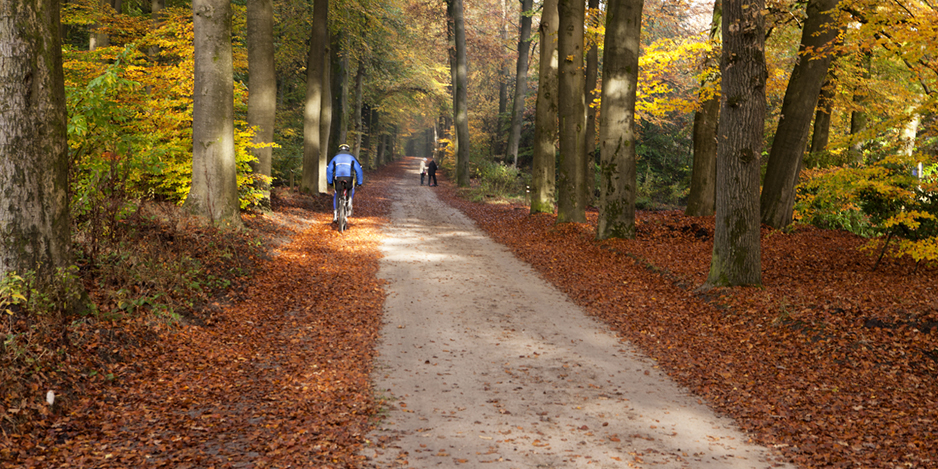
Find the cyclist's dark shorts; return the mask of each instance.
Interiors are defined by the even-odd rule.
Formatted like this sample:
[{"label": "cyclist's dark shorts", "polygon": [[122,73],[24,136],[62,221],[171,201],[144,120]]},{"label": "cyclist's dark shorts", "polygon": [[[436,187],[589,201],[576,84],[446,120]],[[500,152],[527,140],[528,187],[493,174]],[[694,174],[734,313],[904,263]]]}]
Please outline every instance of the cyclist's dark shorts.
[{"label": "cyclist's dark shorts", "polygon": [[334,187],[337,193],[343,189],[343,188],[352,189],[353,185],[353,178],[350,176],[343,177],[334,177]]}]

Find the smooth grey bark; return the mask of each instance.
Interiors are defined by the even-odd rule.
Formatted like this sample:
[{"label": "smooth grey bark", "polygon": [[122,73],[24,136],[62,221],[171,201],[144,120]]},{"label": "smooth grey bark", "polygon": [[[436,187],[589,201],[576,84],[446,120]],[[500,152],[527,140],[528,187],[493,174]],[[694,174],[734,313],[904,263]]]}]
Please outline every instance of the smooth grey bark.
[{"label": "smooth grey bark", "polygon": [[607,11],[603,72],[602,105],[600,112],[600,195],[597,239],[618,238],[633,238],[635,234],[636,160],[634,112],[636,100],[643,0],[608,0]]},{"label": "smooth grey bark", "polygon": [[557,99],[558,57],[556,43],[556,38],[559,25],[557,0],[544,0],[539,28],[539,77],[536,101],[534,146],[533,152],[530,213],[553,213],[554,208],[557,125],[558,112]]},{"label": "smooth grey bark", "polygon": [[[716,183],[717,136],[719,119],[720,99],[717,89],[719,74],[718,70],[707,74],[701,81],[700,102],[702,107],[695,113],[692,133],[693,147],[693,165],[689,192],[685,212],[686,216],[709,216],[714,215]],[[710,31],[710,41],[716,47],[719,41],[722,16],[722,0],[715,0]],[[708,54],[703,63],[703,69],[718,69],[718,60],[715,54]]]},{"label": "smooth grey bark", "polygon": [[795,188],[802,165],[812,118],[816,108],[821,89],[833,57],[831,49],[840,33],[841,28],[832,15],[840,0],[810,0],[807,5],[807,18],[804,25],[798,59],[792,72],[783,102],[779,122],[769,155],[760,202],[762,223],[778,229],[788,226],[792,221],[795,198]]},{"label": "smooth grey bark", "polygon": [[56,269],[70,264],[71,230],[68,201],[68,157],[65,89],[59,34],[60,1],[24,2],[16,0],[0,0],[0,121],[0,280],[14,272],[22,275],[33,270],[43,284],[49,281]]},{"label": "smooth grey bark", "polygon": [[[253,142],[264,147],[251,149],[257,161],[250,163],[253,173],[270,178],[272,173],[272,151],[277,97],[277,88],[274,58],[273,27],[273,0],[247,0],[247,42],[249,85],[248,108],[248,125],[256,129]],[[263,192],[263,198],[258,202],[257,207],[265,211],[270,211],[270,185],[266,182],[256,181],[255,186]]]},{"label": "smooth grey bark", "polygon": [[514,168],[518,166],[518,154],[527,85],[531,30],[532,26],[531,10],[533,6],[533,0],[521,0],[521,11],[518,46],[518,57],[516,67],[516,81],[513,104],[507,154],[512,159]]},{"label": "smooth grey bark", "polygon": [[466,41],[463,0],[450,0],[453,6],[452,13],[456,58],[455,66],[456,72],[454,78],[454,90],[456,107],[454,116],[457,138],[456,169],[456,182],[459,187],[467,187],[469,183],[469,175],[470,141],[468,121],[467,99],[468,65],[466,50]]},{"label": "smooth grey bark", "polygon": [[764,120],[766,107],[765,22],[763,11],[765,7],[764,0],[723,0],[723,20],[722,25],[723,49],[721,59],[722,90],[718,145],[716,205],[713,256],[705,287],[761,284],[761,254],[759,209],[760,157],[763,147]]},{"label": "smooth grey bark", "polygon": [[559,0],[558,6],[559,18],[558,48],[559,64],[558,92],[560,157],[557,175],[558,205],[557,223],[573,222],[582,223],[586,221],[585,213],[586,203],[586,179],[584,159],[585,125],[586,116],[585,105],[583,58],[584,36],[585,4],[580,0]]},{"label": "smooth grey bark", "polygon": [[320,123],[322,116],[323,94],[323,70],[328,48],[328,16],[329,0],[314,0],[314,7],[308,58],[307,63],[307,86],[304,113],[304,150],[303,169],[300,188],[304,193],[327,193],[326,173],[326,161],[322,159],[322,145]]},{"label": "smooth grey bark", "polygon": [[193,6],[194,50],[193,141],[192,184],[184,205],[192,213],[205,219],[217,227],[238,229],[241,225],[234,139],[233,81],[230,2],[226,0],[194,0]]}]

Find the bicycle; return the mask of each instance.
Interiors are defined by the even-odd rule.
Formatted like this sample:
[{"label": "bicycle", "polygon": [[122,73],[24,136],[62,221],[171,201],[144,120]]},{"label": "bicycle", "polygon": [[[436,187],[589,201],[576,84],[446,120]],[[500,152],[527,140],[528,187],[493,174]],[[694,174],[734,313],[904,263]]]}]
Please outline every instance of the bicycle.
[{"label": "bicycle", "polygon": [[337,215],[338,231],[343,233],[347,228],[347,219],[351,211],[349,193],[349,188],[344,186],[336,202],[337,208]]}]

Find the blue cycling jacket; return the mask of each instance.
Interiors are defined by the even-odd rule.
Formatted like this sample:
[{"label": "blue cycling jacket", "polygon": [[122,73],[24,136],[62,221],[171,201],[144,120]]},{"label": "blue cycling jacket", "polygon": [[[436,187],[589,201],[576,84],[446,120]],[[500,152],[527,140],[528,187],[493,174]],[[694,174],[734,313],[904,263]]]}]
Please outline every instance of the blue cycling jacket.
[{"label": "blue cycling jacket", "polygon": [[334,177],[345,177],[352,176],[352,171],[354,167],[356,179],[356,184],[360,186],[363,182],[363,174],[362,167],[355,157],[348,152],[340,151],[333,158],[327,166],[327,170],[326,175],[328,184],[333,184]]}]

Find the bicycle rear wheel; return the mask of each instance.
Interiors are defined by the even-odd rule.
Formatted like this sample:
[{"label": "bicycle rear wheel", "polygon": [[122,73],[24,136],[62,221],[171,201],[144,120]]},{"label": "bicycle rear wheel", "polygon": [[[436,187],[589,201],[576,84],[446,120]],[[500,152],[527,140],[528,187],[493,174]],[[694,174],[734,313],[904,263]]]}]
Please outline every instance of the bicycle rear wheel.
[{"label": "bicycle rear wheel", "polygon": [[337,211],[338,231],[341,232],[345,231],[347,228],[347,200],[348,202],[347,194],[344,190],[343,193],[340,197],[340,199],[337,204]]}]

